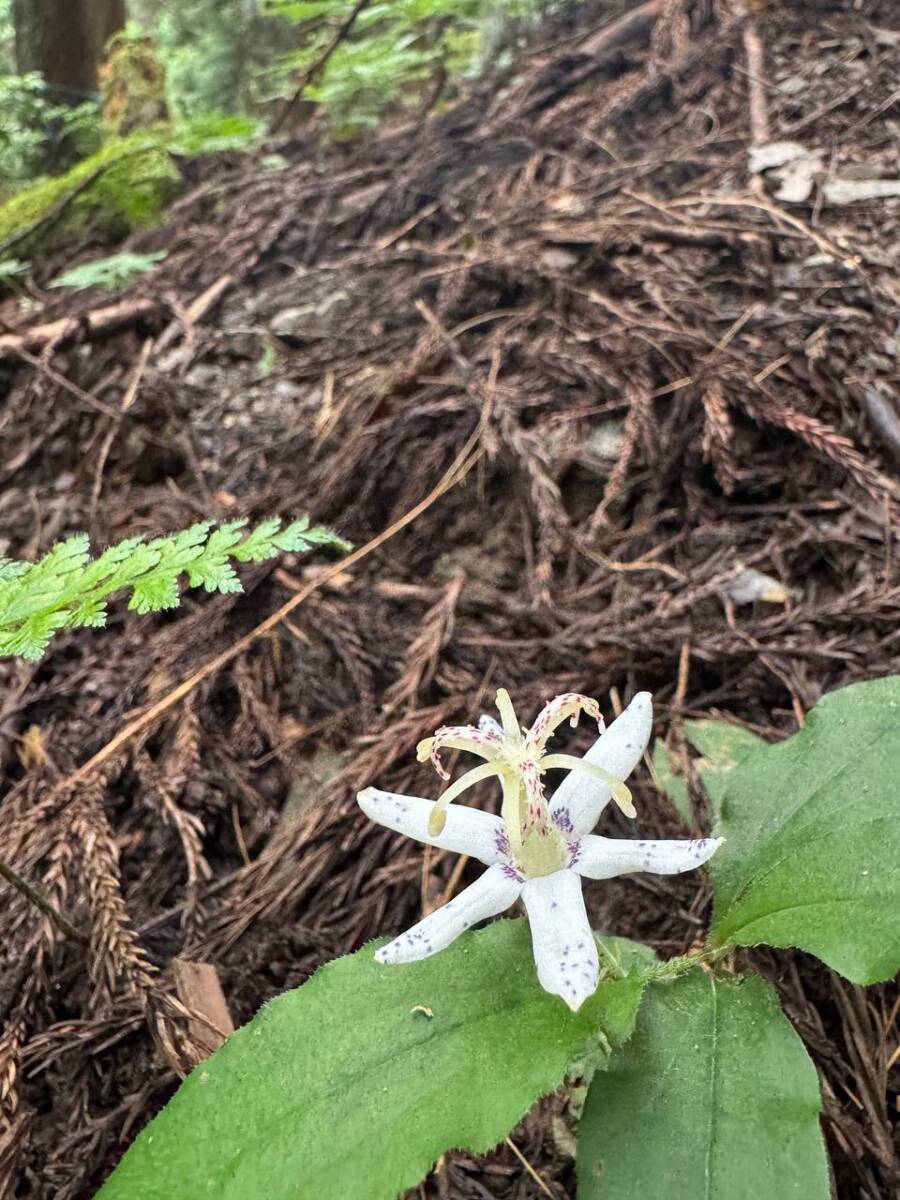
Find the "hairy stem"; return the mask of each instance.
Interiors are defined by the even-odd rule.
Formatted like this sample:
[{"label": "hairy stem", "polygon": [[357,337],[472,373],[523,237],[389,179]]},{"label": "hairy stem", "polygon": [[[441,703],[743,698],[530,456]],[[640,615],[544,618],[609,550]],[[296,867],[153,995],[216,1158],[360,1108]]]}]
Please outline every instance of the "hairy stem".
[{"label": "hairy stem", "polygon": [[727,946],[708,946],[668,960],[648,969],[644,976],[649,980],[664,980],[676,978],[701,965],[713,965],[718,962],[728,954],[733,947]]}]

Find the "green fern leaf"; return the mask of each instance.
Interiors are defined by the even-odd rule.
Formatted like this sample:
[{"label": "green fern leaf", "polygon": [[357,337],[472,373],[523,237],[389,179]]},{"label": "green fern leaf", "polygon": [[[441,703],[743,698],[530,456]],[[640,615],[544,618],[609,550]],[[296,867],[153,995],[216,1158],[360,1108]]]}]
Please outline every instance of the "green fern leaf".
[{"label": "green fern leaf", "polygon": [[283,527],[280,518],[270,518],[247,532],[244,518],[215,527],[205,520],[173,535],[146,542],[140,537],[127,538],[91,560],[88,537],[78,534],[54,546],[39,562],[32,564],[0,559],[0,655],[15,655],[38,660],[55,633],[63,628],[102,627],[107,621],[107,598],[117,591],[130,591],[129,609],[141,614],[178,607],[182,576],[189,586],[227,594],[243,590],[232,563],[264,560],[286,551],[308,550],[317,545],[349,550],[349,544],[328,529],[310,526],[307,517]]},{"label": "green fern leaf", "polygon": [[134,585],[133,592],[128,604],[128,608],[141,614],[175,608],[179,606],[180,600],[177,572],[161,574],[153,574],[144,579],[137,581]]},{"label": "green fern leaf", "polygon": [[79,603],[76,608],[71,611],[66,622],[66,626],[71,628],[82,627],[100,628],[105,626],[107,622],[107,613],[105,601],[90,598],[86,598]]},{"label": "green fern leaf", "polygon": [[[31,569],[31,564],[5,559],[0,559],[0,585],[18,578],[27,571]],[[2,588],[0,588],[0,595],[2,595]]]},{"label": "green fern leaf", "polygon": [[9,639],[9,649],[3,649],[3,653],[15,655],[35,662],[41,658],[54,634],[65,625],[67,618],[65,612],[52,612],[32,616],[23,622],[19,628]]},{"label": "green fern leaf", "polygon": [[262,562],[272,557],[279,552],[274,546],[273,540],[280,529],[282,523],[280,518],[274,517],[263,521],[245,537],[243,541],[234,549],[233,556],[240,562]]}]

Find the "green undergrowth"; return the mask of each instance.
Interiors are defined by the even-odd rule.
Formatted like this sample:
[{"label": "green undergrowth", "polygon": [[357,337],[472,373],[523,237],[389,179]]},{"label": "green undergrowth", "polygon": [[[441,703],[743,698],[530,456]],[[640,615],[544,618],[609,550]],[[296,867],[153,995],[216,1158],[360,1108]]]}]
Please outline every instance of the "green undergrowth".
[{"label": "green undergrowth", "polygon": [[171,135],[166,127],[108,141],[100,150],[58,177],[43,179],[20,191],[0,206],[0,254],[12,249],[21,257],[28,252],[46,252],[89,225],[99,226],[114,239],[153,222],[180,188],[181,176],[166,144]]}]

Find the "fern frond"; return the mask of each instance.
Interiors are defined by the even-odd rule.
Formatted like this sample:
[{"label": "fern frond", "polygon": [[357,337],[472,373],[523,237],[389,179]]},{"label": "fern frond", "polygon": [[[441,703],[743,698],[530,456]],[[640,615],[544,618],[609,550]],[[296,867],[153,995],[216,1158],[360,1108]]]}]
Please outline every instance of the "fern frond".
[{"label": "fern frond", "polygon": [[39,561],[32,564],[0,559],[0,656],[13,655],[35,660],[41,657],[55,633],[64,628],[105,626],[108,598],[118,591],[131,591],[128,607],[141,614],[178,607],[184,575],[189,587],[202,587],[208,592],[237,592],[243,589],[232,562],[260,562],[287,552],[304,552],[321,545],[348,551],[350,544],[326,527],[311,527],[305,516],[284,526],[280,517],[267,519],[248,531],[244,518],[218,525],[205,520],[173,535],[146,541],[140,537],[127,538],[91,560],[88,537],[79,533],[57,544]]}]

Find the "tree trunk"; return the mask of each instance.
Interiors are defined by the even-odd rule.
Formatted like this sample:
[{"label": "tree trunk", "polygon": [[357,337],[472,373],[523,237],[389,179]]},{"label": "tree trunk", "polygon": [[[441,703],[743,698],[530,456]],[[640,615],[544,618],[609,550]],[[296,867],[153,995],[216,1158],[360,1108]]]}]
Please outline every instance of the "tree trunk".
[{"label": "tree trunk", "polygon": [[20,73],[31,71],[41,72],[56,101],[79,103],[94,96],[98,88],[98,66],[102,60],[104,47],[109,38],[124,26],[126,17],[125,0],[12,0],[17,68]]}]

